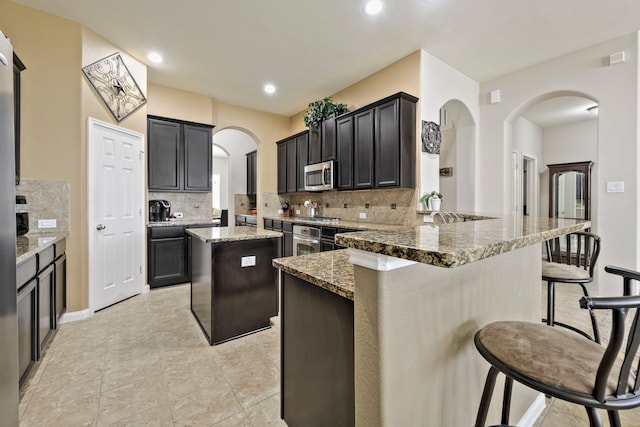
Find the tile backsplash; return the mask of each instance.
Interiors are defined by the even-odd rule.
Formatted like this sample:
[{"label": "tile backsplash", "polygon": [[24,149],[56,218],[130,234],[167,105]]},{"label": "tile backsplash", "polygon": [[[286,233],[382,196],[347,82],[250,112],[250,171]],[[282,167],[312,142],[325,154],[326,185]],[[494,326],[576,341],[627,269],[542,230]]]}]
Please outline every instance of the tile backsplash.
[{"label": "tile backsplash", "polygon": [[212,193],[195,193],[161,192],[148,192],[148,200],[168,200],[171,204],[171,214],[178,212],[183,212],[183,219],[196,220],[211,220],[213,215],[212,200]]},{"label": "tile backsplash", "polygon": [[[15,187],[16,194],[26,196],[29,218],[29,233],[62,232],[69,232],[70,192],[70,187],[68,182],[64,181],[55,181],[31,180],[21,179],[20,184]],[[38,228],[38,220],[46,220],[56,220],[56,228]]]},{"label": "tile backsplash", "polygon": [[[279,196],[279,202],[286,200],[290,201],[293,216],[309,216],[309,209],[304,206],[304,201],[309,200],[317,203],[316,216],[335,217],[348,221],[369,222],[373,223],[406,225],[414,223],[416,218],[417,191],[413,189],[388,189],[386,190],[331,191],[318,193],[310,193],[286,195]],[[281,207],[276,205],[275,210],[277,216],[277,210]],[[365,214],[366,218],[361,218],[361,214]]]}]

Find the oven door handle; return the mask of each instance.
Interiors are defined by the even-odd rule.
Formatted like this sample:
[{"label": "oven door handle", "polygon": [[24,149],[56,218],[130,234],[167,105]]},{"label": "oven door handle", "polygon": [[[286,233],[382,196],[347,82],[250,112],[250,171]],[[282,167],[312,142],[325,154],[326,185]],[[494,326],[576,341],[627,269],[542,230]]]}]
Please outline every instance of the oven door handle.
[{"label": "oven door handle", "polygon": [[303,237],[299,237],[295,235],[293,236],[293,240],[301,241],[310,243],[315,244],[319,244],[320,242],[320,240],[312,239],[308,239]]}]

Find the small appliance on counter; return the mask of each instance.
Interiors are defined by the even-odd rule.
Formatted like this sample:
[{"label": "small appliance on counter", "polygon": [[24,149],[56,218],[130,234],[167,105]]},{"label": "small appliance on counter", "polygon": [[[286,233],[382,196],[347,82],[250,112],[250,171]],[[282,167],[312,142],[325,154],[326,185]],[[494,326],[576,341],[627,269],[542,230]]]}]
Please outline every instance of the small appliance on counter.
[{"label": "small appliance on counter", "polygon": [[164,221],[168,221],[170,217],[171,205],[170,201],[164,200],[149,200],[149,221],[152,222]]},{"label": "small appliance on counter", "polygon": [[16,227],[17,237],[28,233],[29,229],[28,209],[27,205],[26,196],[20,195],[16,195],[15,198],[16,202],[15,206],[16,220]]}]

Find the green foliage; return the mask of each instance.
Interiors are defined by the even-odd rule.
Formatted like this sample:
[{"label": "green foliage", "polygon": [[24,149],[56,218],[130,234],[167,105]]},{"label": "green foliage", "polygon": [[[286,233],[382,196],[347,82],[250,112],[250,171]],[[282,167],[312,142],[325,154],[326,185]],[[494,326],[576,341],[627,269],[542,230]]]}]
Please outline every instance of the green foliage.
[{"label": "green foliage", "polygon": [[420,201],[428,206],[430,204],[428,203],[431,198],[438,198],[442,200],[443,199],[443,195],[439,192],[435,190],[432,192],[421,197]]},{"label": "green foliage", "polygon": [[329,117],[333,114],[338,115],[346,113],[349,111],[347,105],[342,103],[338,104],[334,103],[331,97],[324,97],[326,98],[309,103],[309,108],[303,118],[304,123],[308,128],[312,125],[316,125],[321,121]]}]

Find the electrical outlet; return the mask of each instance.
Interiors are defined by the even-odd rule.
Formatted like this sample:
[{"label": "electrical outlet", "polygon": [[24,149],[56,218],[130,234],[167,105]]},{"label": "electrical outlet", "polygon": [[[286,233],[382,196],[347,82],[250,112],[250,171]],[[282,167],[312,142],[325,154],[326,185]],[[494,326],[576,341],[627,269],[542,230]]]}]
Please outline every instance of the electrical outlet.
[{"label": "electrical outlet", "polygon": [[429,215],[424,215],[423,218],[423,222],[428,223],[432,223],[434,222],[434,218]]},{"label": "electrical outlet", "polygon": [[300,215],[301,213],[302,212],[298,209],[296,209],[295,212],[296,215]]},{"label": "electrical outlet", "polygon": [[56,219],[44,219],[42,220],[38,220],[38,228],[56,228],[57,224],[57,223]]},{"label": "electrical outlet", "polygon": [[366,219],[366,213],[359,213],[359,219]]},{"label": "electrical outlet", "polygon": [[251,267],[256,265],[256,256],[245,256],[241,257],[241,267]]}]

